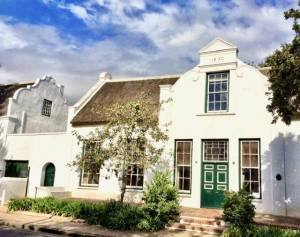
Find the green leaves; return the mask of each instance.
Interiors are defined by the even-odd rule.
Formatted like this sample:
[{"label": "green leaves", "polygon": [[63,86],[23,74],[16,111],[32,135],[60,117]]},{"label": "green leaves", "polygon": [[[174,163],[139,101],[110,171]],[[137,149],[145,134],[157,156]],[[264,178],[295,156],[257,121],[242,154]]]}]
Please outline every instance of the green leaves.
[{"label": "green leaves", "polygon": [[[145,169],[158,163],[164,150],[164,143],[168,138],[167,133],[167,129],[159,125],[158,116],[154,114],[150,108],[154,106],[152,102],[146,93],[142,93],[133,101],[129,101],[125,103],[117,103],[113,104],[104,110],[109,121],[108,123],[93,131],[87,136],[83,136],[77,132],[73,132],[80,144],[84,143],[84,151],[83,155],[79,155],[76,160],[69,164],[75,167],[79,170],[84,169],[91,172],[96,172],[105,167],[109,171],[117,175],[122,182],[122,189],[121,201],[123,198],[126,184],[127,166],[131,164],[137,164],[141,166]],[[95,112],[99,111],[103,112],[103,107],[94,107]],[[111,166],[108,166],[106,161],[110,161]]]},{"label": "green leaves", "polygon": [[267,57],[263,66],[267,66],[271,67],[269,74],[269,81],[270,85],[267,93],[270,102],[267,106],[267,110],[273,114],[273,124],[280,118],[285,124],[290,124],[293,118],[300,115],[300,26],[298,22],[300,18],[300,9],[291,9],[284,13],[286,19],[294,19],[293,29],[296,33],[293,41],[289,44],[283,44],[280,49],[276,50],[273,54]]},{"label": "green leaves", "polygon": [[229,222],[232,226],[240,229],[245,230],[249,229],[251,224],[253,223],[253,219],[255,215],[255,208],[253,204],[251,202],[252,199],[250,195],[243,189],[238,192],[226,192],[223,207],[223,217],[224,221]]}]

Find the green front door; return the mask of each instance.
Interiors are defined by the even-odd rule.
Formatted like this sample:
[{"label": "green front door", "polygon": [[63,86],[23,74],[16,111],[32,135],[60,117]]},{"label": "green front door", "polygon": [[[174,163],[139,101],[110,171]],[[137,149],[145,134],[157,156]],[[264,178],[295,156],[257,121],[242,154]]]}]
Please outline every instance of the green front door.
[{"label": "green front door", "polygon": [[224,191],[228,190],[228,164],[226,163],[215,163],[203,162],[202,168],[201,203],[201,207],[216,208],[220,208],[223,202],[224,198]]},{"label": "green front door", "polygon": [[49,164],[48,164],[45,170],[44,186],[52,186],[54,185],[55,171],[55,166],[51,163]]}]

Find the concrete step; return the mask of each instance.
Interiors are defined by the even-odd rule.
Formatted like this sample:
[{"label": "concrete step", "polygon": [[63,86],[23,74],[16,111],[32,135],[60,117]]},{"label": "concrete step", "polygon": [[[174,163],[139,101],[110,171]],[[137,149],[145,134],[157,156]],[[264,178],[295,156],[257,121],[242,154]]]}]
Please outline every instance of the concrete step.
[{"label": "concrete step", "polygon": [[223,220],[221,218],[217,217],[200,217],[184,216],[180,216],[179,221],[182,224],[198,224],[202,225],[219,226],[225,226],[225,224]]},{"label": "concrete step", "polygon": [[177,230],[189,231],[198,232],[206,234],[221,234],[225,228],[224,226],[216,226],[203,224],[187,223],[177,223],[179,222],[171,224],[166,228],[170,229]]}]

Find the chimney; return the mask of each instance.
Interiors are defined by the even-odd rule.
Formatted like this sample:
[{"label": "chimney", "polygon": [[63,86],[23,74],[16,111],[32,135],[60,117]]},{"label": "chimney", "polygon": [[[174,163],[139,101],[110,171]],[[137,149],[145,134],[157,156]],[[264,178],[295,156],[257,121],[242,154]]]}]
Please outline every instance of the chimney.
[{"label": "chimney", "polygon": [[101,72],[99,76],[99,80],[103,81],[107,80],[111,80],[112,79],[112,75],[110,73],[106,72]]}]

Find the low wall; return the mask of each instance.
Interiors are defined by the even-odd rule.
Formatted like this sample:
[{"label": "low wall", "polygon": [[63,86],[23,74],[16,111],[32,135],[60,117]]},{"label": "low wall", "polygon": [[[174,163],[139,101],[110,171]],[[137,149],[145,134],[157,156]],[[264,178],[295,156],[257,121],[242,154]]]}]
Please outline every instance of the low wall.
[{"label": "low wall", "polygon": [[3,205],[9,201],[9,199],[14,198],[21,198],[25,197],[26,194],[27,178],[15,178],[7,177],[4,177],[0,178],[0,189],[1,205]]}]

